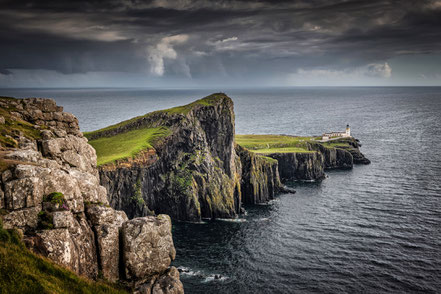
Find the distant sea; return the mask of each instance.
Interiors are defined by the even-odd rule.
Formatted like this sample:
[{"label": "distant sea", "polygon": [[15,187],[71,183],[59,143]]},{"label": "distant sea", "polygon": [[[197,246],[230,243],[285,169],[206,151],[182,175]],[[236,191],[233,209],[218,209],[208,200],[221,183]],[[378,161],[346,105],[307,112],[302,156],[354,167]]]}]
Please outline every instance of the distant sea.
[{"label": "distant sea", "polygon": [[328,178],[320,183],[290,183],[298,190],[296,195],[280,195],[268,205],[246,207],[248,214],[235,221],[221,220],[202,224],[174,223],[173,231],[177,255],[174,265],[182,270],[181,277],[187,293],[441,293],[441,87],[415,88],[362,87],[357,88],[303,88],[180,90],[124,89],[0,89],[0,95],[19,97],[51,97],[79,118],[82,131],[90,131],[152,111],[185,104],[214,92],[225,92],[235,101],[236,133],[308,135],[318,135],[327,131],[343,130],[347,124],[351,124],[352,134],[361,141],[363,153],[372,161],[372,165],[358,166],[351,170],[327,172]]}]

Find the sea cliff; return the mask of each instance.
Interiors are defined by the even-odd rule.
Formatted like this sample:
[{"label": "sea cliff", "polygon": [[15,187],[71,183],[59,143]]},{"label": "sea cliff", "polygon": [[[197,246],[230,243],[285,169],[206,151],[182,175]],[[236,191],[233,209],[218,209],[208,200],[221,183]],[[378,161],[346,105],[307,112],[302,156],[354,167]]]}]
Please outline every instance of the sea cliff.
[{"label": "sea cliff", "polygon": [[350,137],[335,139],[323,142],[320,137],[301,137],[282,135],[236,135],[236,141],[242,146],[247,148],[255,154],[272,158],[278,160],[278,167],[280,178],[283,183],[293,181],[318,181],[324,179],[326,170],[335,169],[348,169],[353,168],[354,164],[369,164],[370,162],[360,151],[361,145],[357,139]]},{"label": "sea cliff", "polygon": [[281,187],[276,161],[258,155],[254,155],[245,149],[238,150],[234,142],[234,112],[232,100],[224,94],[217,93],[184,106],[151,113],[87,134],[91,144],[100,152],[107,152],[100,145],[100,139],[118,140],[118,136],[124,136],[136,130],[145,132],[157,128],[164,128],[166,132],[150,141],[150,146],[132,156],[119,159],[103,164],[99,167],[100,183],[107,188],[111,206],[125,211],[129,217],[165,213],[175,219],[187,221],[198,221],[202,219],[233,218],[239,215],[243,203],[259,203],[269,201]]}]

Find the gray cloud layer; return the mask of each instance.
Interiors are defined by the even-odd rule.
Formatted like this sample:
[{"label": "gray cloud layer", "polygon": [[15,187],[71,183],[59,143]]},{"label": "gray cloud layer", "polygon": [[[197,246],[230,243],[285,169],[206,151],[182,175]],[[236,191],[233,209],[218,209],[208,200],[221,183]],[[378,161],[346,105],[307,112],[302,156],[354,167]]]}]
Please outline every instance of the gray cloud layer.
[{"label": "gray cloud layer", "polygon": [[93,72],[119,72],[136,73],[151,77],[201,79],[221,77],[245,77],[280,76],[304,72],[316,73],[356,71],[370,77],[389,78],[393,70],[387,62],[391,58],[412,55],[439,54],[441,50],[441,0],[413,1],[362,1],[315,0],[311,1],[226,1],[190,0],[172,1],[163,0],[149,1],[126,0],[100,1],[12,1],[0,1],[0,75],[6,76],[17,70],[53,70],[63,74],[73,74]]}]

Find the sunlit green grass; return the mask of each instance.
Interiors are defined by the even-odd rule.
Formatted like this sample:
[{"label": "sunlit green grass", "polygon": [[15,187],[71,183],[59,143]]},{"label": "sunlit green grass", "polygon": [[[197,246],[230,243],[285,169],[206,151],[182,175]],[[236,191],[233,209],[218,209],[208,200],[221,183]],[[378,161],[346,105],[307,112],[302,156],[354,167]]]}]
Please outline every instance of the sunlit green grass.
[{"label": "sunlit green grass", "polygon": [[307,142],[314,141],[315,137],[300,137],[277,135],[236,135],[235,137],[236,143],[244,147],[253,152],[265,154],[276,153],[309,153],[314,152],[307,149]]},{"label": "sunlit green grass", "polygon": [[153,143],[158,140],[167,136],[171,133],[168,128],[162,127],[156,128],[145,128],[133,130],[110,137],[104,137],[89,141],[96,151],[97,155],[97,164],[98,166],[112,162],[121,159],[129,158],[134,156],[142,150],[153,148]]},{"label": "sunlit green grass", "polygon": [[39,256],[33,253],[25,247],[16,231],[2,229],[1,220],[0,221],[0,292],[3,293],[98,293],[129,293],[127,292],[102,282],[96,282],[88,280],[77,275],[73,272],[57,265],[45,258]]}]

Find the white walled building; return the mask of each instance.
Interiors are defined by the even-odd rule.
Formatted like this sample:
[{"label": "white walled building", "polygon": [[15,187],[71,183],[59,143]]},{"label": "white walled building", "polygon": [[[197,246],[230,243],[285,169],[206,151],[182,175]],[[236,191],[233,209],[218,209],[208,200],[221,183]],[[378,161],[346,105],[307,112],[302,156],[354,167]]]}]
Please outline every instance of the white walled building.
[{"label": "white walled building", "polygon": [[351,137],[351,133],[349,123],[346,127],[346,130],[343,132],[334,132],[324,133],[322,136],[322,140],[328,140],[333,138],[346,137]]}]

